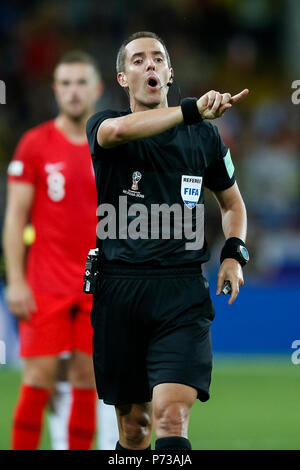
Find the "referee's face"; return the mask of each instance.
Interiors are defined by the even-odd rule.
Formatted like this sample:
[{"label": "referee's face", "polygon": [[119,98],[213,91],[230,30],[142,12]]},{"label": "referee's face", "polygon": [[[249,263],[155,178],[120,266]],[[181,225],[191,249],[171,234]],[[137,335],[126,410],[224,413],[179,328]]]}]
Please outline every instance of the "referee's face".
[{"label": "referee's face", "polygon": [[66,63],[58,66],[55,72],[54,90],[57,102],[61,113],[63,113],[71,119],[76,120],[85,119],[87,115],[92,114],[95,104],[95,103],[101,92],[101,83],[92,65],[83,63]]},{"label": "referee's face", "polygon": [[121,86],[129,89],[131,105],[134,111],[150,108],[167,107],[167,97],[168,89],[167,84],[173,74],[173,70],[169,68],[164,48],[162,44],[157,40],[153,38],[139,38],[130,42],[126,47],[125,71],[118,74],[118,81]]}]

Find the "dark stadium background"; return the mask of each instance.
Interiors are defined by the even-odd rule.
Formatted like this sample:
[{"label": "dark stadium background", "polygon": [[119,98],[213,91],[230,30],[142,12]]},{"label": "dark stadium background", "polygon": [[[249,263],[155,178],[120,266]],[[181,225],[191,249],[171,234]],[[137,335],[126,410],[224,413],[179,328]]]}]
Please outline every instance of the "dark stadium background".
[{"label": "dark stadium background", "polygon": [[[300,2],[296,0],[155,0],[149,2],[117,0],[9,1],[0,2],[0,79],[6,83],[6,104],[0,105],[0,232],[4,215],[7,166],[19,138],[27,129],[55,116],[56,107],[51,90],[51,73],[56,62],[65,51],[76,48],[85,49],[99,61],[105,85],[104,94],[98,104],[98,109],[127,107],[127,98],[115,80],[115,61],[118,48],[124,38],[138,30],[156,31],[165,41],[172,60],[176,81],[170,92],[170,105],[177,105],[181,96],[199,96],[210,89],[234,93],[249,87],[250,94],[222,118],[215,121],[224,140],[231,149],[239,185],[247,206],[249,221],[248,240],[251,262],[244,272],[246,283],[233,307],[226,306],[227,299],[215,297],[215,287],[222,236],[218,209],[211,196],[207,194],[206,235],[213,254],[205,272],[210,281],[216,316],[212,330],[215,364],[211,390],[213,398],[205,405],[195,404],[191,420],[191,438],[194,449],[299,449],[299,409],[300,355],[292,347],[292,343],[300,339],[299,283],[300,279],[299,159],[300,151],[300,105],[292,104],[292,82],[300,79]],[[1,247],[0,316],[0,340],[6,344],[6,364],[0,365],[0,449],[8,448],[11,415],[18,390],[20,362],[17,357],[17,337],[14,323],[7,313],[4,299],[5,269]],[[50,448],[47,432],[44,437],[42,447]]]}]

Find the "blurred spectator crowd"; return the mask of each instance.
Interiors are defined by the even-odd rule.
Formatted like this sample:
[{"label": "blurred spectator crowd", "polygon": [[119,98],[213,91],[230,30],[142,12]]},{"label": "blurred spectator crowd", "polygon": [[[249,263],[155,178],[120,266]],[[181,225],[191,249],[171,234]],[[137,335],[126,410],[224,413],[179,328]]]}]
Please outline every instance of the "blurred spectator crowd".
[{"label": "blurred spectator crowd", "polygon": [[[0,105],[0,229],[3,222],[5,200],[6,168],[20,136],[29,128],[54,117],[57,111],[51,88],[53,66],[65,51],[81,48],[92,54],[100,65],[106,90],[98,104],[98,109],[128,107],[126,95],[116,82],[115,61],[119,46],[128,35],[138,30],[150,30],[160,35],[166,43],[175,73],[175,84],[170,90],[170,105],[178,105],[181,96],[199,96],[210,89],[236,93],[247,87],[250,91],[249,96],[218,120],[214,121],[233,156],[239,185],[247,207],[249,218],[248,244],[253,261],[246,272],[264,281],[285,280],[292,282],[300,278],[299,165],[300,144],[299,107],[291,103],[291,84],[296,78],[286,64],[286,37],[294,1],[250,0],[153,0],[149,2],[117,0],[28,0],[24,2],[16,0],[0,2],[0,79],[5,81],[7,90],[6,105]],[[215,231],[220,217],[216,205],[208,194],[206,224],[207,237],[213,253],[211,267],[216,266],[218,249],[222,243],[221,230]]]}]

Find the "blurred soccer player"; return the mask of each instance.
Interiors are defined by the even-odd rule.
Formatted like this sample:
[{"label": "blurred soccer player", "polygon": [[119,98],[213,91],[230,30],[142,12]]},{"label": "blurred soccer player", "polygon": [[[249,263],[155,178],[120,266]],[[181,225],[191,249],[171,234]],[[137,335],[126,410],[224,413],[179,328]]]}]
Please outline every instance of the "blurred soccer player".
[{"label": "blurred soccer player", "polygon": [[[96,191],[85,131],[86,120],[93,113],[95,104],[102,91],[102,84],[97,67],[92,58],[83,52],[75,51],[66,55],[57,66],[54,73],[54,90],[59,109],[57,118],[33,128],[22,137],[8,170],[8,198],[4,230],[4,246],[8,278],[7,298],[11,311],[19,321],[21,356],[25,359],[21,390],[13,421],[12,449],[36,449],[39,443],[43,413],[54,388],[60,353],[70,352],[69,379],[72,386],[72,401],[68,429],[68,449],[90,449],[93,440],[96,418],[96,399],[92,358],[92,330],[90,324],[91,298],[82,293],[82,277],[87,250],[95,244],[96,208]],[[25,248],[22,233],[29,218],[35,228],[36,238],[25,264]]]}]

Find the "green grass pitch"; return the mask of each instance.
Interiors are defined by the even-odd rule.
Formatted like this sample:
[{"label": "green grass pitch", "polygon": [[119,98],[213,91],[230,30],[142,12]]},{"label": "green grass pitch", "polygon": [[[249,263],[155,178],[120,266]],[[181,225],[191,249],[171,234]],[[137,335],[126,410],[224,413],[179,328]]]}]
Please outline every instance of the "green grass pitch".
[{"label": "green grass pitch", "polygon": [[[283,357],[277,357],[249,356],[243,359],[239,357],[226,358],[216,355],[214,359],[214,365],[210,400],[204,404],[197,401],[192,409],[189,430],[193,449],[295,449],[300,450],[299,422],[300,365],[293,365],[289,356]],[[11,420],[20,382],[20,372],[1,365],[0,370],[0,449],[9,449]],[[50,449],[49,434],[45,420],[45,424],[40,449]]]}]

